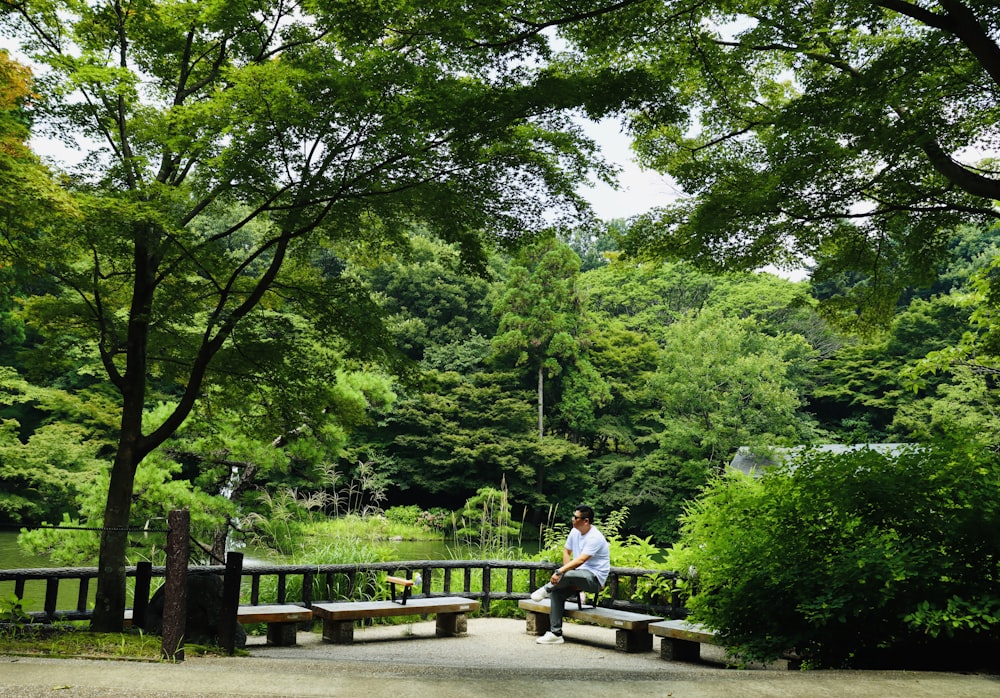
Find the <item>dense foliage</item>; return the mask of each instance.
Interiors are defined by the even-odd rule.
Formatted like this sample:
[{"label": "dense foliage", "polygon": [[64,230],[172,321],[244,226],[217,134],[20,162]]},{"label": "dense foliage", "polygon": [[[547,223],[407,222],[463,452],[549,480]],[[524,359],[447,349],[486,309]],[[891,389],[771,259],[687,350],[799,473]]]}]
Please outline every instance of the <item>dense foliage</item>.
[{"label": "dense foliage", "polygon": [[[56,283],[50,293],[34,294],[25,308],[45,343],[65,341],[92,378],[84,387],[112,394],[117,413],[101,541],[95,628],[120,630],[125,598],[126,536],[136,475],[143,460],[180,429],[206,394],[217,398],[233,385],[302,383],[320,399],[302,401],[295,411],[311,417],[335,407],[306,371],[285,361],[289,345],[323,344],[329,373],[392,359],[375,305],[342,270],[344,261],[392,250],[415,220],[457,246],[464,265],[482,266],[488,248],[537,233],[556,217],[577,220],[582,206],[574,186],[591,171],[603,168],[568,112],[580,108],[596,118],[647,101],[636,91],[643,74],[563,68],[542,28],[571,20],[583,7],[567,16],[558,3],[537,2],[529,23],[518,13],[486,13],[470,8],[414,11],[409,3],[261,3],[235,13],[225,1],[150,0],[126,7],[118,3],[28,2],[0,2],[3,30],[37,66],[35,128],[84,150],[64,189],[73,206],[48,208],[48,216],[4,216],[1,255],[24,275]],[[18,88],[0,98],[4,144],[26,92]],[[168,406],[155,421],[144,420],[144,411],[159,401]],[[5,58],[1,66],[13,85],[26,82]],[[301,426],[287,423],[272,438]],[[29,208],[22,186],[17,205]]]},{"label": "dense foliage", "polygon": [[[104,533],[35,531],[24,540],[67,564],[100,561],[95,626],[112,630],[121,624],[126,561],[159,555],[163,539],[125,529],[156,526],[170,508],[188,507],[200,546],[219,555],[231,534],[289,550],[306,529],[334,517],[376,516],[393,507],[435,520],[469,518],[502,487],[504,506],[486,527],[508,536],[517,517],[533,528],[584,500],[605,513],[615,534],[641,550],[674,542],[686,507],[685,541],[702,538],[693,606],[752,658],[793,646],[823,665],[870,661],[887,645],[921,648],[918,636],[965,640],[995,634],[995,524],[1000,284],[995,225],[1000,189],[992,164],[972,160],[996,142],[1000,10],[985,2],[573,1],[491,2],[438,8],[426,3],[259,4],[238,13],[223,1],[147,0],[131,4],[0,0],[0,32],[15,39],[37,74],[0,52],[0,515],[16,523],[57,522]],[[609,176],[575,117],[625,116],[642,162],[674,176],[686,193],[676,204],[631,221],[593,222],[576,187],[590,175]],[[734,451],[825,442],[921,442],[901,459],[809,460],[756,481],[720,480]],[[31,134],[59,138],[84,152],[56,173],[27,148]],[[792,283],[754,268],[810,263],[811,281]],[[801,584],[800,599],[770,616],[746,611]],[[739,564],[720,576],[711,566],[731,555]],[[975,579],[971,554],[993,566]],[[462,523],[462,536],[491,537]],[[913,517],[938,524],[927,533]]]},{"label": "dense foliage", "polygon": [[890,318],[895,297],[913,282],[929,283],[956,226],[972,222],[987,227],[997,221],[1000,178],[993,158],[998,139],[997,98],[1000,75],[1000,12],[995,3],[978,0],[841,0],[821,3],[791,0],[668,1],[633,5],[624,11],[572,27],[571,34],[589,48],[588,58],[601,65],[647,66],[676,97],[673,112],[634,111],[630,122],[642,162],[675,178],[682,193],[675,202],[653,211],[627,233],[629,251],[698,261],[705,268],[747,268],[775,262],[823,261],[818,281],[846,273],[862,274],[867,282],[838,299],[841,320],[855,324]]},{"label": "dense foliage", "polygon": [[729,647],[745,659],[769,661],[792,649],[814,666],[831,667],[914,666],[983,667],[1000,645],[1000,464],[972,440],[963,444],[912,446],[887,455],[866,448],[839,454],[809,451],[755,478],[736,473],[715,480],[685,516],[681,544],[673,551],[676,565],[687,565],[691,594],[687,604],[696,618],[719,630]]}]

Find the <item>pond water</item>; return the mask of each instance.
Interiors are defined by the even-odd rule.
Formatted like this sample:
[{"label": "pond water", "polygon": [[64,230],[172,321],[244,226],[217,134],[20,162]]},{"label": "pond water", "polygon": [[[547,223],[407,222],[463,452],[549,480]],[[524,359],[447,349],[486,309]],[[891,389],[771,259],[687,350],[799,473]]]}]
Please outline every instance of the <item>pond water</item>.
[{"label": "pond water", "polygon": [[[38,556],[29,554],[20,549],[17,544],[18,531],[0,530],[0,569],[18,569],[59,567],[46,556]],[[30,580],[25,583],[24,596],[22,600],[22,608],[26,611],[40,611],[44,609],[46,582],[42,580]],[[78,583],[74,581],[60,583],[57,604],[57,608],[61,610],[74,609],[77,603]],[[0,583],[0,608],[4,607],[6,602],[14,600],[14,581]],[[92,604],[96,589],[96,585],[92,582],[88,590]]]},{"label": "pond water", "polygon": [[0,530],[0,569],[48,568],[54,566],[48,558],[43,556],[34,556],[24,552],[17,545],[18,532],[11,530]]}]

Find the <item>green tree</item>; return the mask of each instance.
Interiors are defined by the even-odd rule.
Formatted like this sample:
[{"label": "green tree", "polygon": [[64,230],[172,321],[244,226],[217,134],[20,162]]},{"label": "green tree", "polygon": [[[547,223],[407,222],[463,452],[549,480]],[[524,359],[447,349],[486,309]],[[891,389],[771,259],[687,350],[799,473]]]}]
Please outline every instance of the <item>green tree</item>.
[{"label": "green tree", "polygon": [[[678,111],[634,112],[631,121],[641,162],[673,176],[687,196],[632,226],[622,249],[693,260],[710,269],[755,269],[768,262],[795,265],[823,259],[830,269],[856,269],[869,275],[864,310],[886,316],[900,290],[912,283],[928,283],[956,223],[992,224],[999,215],[993,202],[1000,198],[1000,178],[990,163],[976,160],[992,151],[996,136],[997,87],[1000,82],[1000,13],[994,3],[977,1],[848,0],[834,3],[743,1],[642,4],[573,28],[572,32],[595,62],[625,66],[643,64],[660,73],[663,88],[677,95]],[[888,303],[869,302],[882,295]]]},{"label": "green tree", "polygon": [[811,349],[799,335],[768,336],[759,329],[753,318],[730,318],[711,308],[669,325],[656,372],[648,380],[648,393],[642,401],[643,411],[636,419],[638,456],[621,459],[603,459],[597,481],[603,507],[625,507],[662,543],[674,540],[683,508],[714,475],[722,471],[740,445],[762,448],[811,442],[814,437],[812,423],[802,412],[802,385],[794,379],[795,366],[810,359]]},{"label": "green tree", "polygon": [[[967,330],[971,312],[966,294],[954,293],[924,300],[917,298],[899,312],[883,334],[848,343],[822,359],[814,373],[815,381],[810,392],[810,410],[825,427],[845,442],[857,443],[901,440],[908,441],[923,433],[926,426],[913,423],[914,414],[926,410],[937,397],[937,389],[948,381],[944,375],[926,376],[921,380],[919,393],[914,391],[912,379],[908,379],[929,354],[936,354],[958,344]],[[905,419],[898,418],[902,408],[911,416]],[[922,408],[914,408],[917,402],[924,403]]]},{"label": "green tree", "polygon": [[[394,4],[325,3],[307,8],[269,3],[236,12],[223,1],[152,0],[129,6],[113,1],[85,5],[32,0],[0,3],[6,28],[16,33],[33,60],[46,67],[34,113],[40,129],[88,145],[72,187],[80,215],[16,228],[4,240],[5,252],[38,274],[55,275],[66,290],[36,306],[36,322],[45,317],[52,333],[72,326],[83,343],[96,348],[103,369],[119,397],[121,418],[104,512],[94,629],[119,631],[125,602],[125,539],[137,466],[182,424],[213,377],[212,362],[227,349],[239,354],[234,335],[260,310],[296,298],[306,316],[318,311],[362,352],[378,354],[379,344],[371,341],[372,318],[348,278],[315,274],[314,253],[321,246],[346,256],[373,253],[397,240],[414,220],[461,246],[464,261],[480,263],[485,233],[512,239],[546,224],[546,208],[570,213],[580,201],[573,187],[594,159],[564,109],[582,105],[595,117],[619,107],[614,95],[636,80],[617,81],[611,72],[548,68],[549,39],[540,31],[572,19],[542,2],[530,13],[437,10]],[[160,391],[175,394],[176,409],[148,431],[143,429],[143,411]],[[597,5],[578,9],[584,15],[608,9]]]},{"label": "green tree", "polygon": [[54,523],[67,514],[75,515],[78,510],[78,496],[97,476],[113,448],[115,404],[105,396],[91,391],[64,390],[57,387],[39,387],[24,379],[13,367],[0,367],[0,405],[4,406],[0,426],[0,515],[10,521],[28,524]]},{"label": "green tree", "polygon": [[602,267],[618,256],[617,239],[623,235],[627,225],[625,219],[615,219],[601,223],[599,226],[577,227],[566,233],[560,232],[560,238],[569,245],[580,258],[582,273]]},{"label": "green tree", "polygon": [[579,257],[564,243],[549,238],[526,249],[512,267],[494,306],[494,312],[499,318],[497,333],[493,339],[493,345],[500,359],[512,358],[515,365],[531,368],[536,384],[538,438],[545,436],[545,396],[546,378],[555,397],[552,406],[561,419],[556,424],[575,436],[588,427],[596,408],[611,398],[606,383],[594,368],[588,357],[588,347],[593,327],[586,312],[585,301],[577,287],[580,265]]},{"label": "green tree", "polygon": [[[30,69],[11,59],[7,50],[0,49],[0,235],[8,234],[17,227],[33,224],[50,217],[54,210],[64,215],[72,215],[74,211],[72,203],[29,147],[27,141],[30,134],[31,107],[35,97]],[[32,278],[12,264],[12,260],[0,245],[0,356],[7,357],[25,341],[25,329],[23,319],[16,313],[17,299]]]},{"label": "green tree", "polygon": [[633,261],[617,260],[602,268],[590,271],[580,281],[587,295],[589,309],[602,321],[616,318],[628,329],[647,335],[662,344],[664,335],[670,325],[688,313],[700,311],[704,307],[717,283],[718,278],[695,269],[692,265],[683,263],[639,264]]},{"label": "green tree", "polygon": [[401,250],[397,260],[387,260],[369,269],[356,264],[351,271],[359,274],[377,294],[396,342],[409,358],[419,361],[425,358],[425,351],[460,345],[474,336],[492,336],[496,327],[489,302],[490,280],[462,266],[459,250],[453,245],[446,245],[418,232],[410,234],[411,250]]},{"label": "green tree", "polygon": [[[493,487],[502,480],[506,482],[511,503],[530,506],[534,510],[544,510],[549,502],[571,495],[585,479],[584,467],[588,449],[554,436],[540,441],[533,427],[535,418],[529,391],[520,390],[518,373],[475,371],[466,375],[429,369],[423,372],[418,385],[408,388],[394,407],[371,428],[359,430],[356,444],[348,452],[351,459],[381,461],[394,486],[393,501],[401,499],[457,509],[481,487]],[[545,473],[543,491],[538,491],[539,471]]]}]

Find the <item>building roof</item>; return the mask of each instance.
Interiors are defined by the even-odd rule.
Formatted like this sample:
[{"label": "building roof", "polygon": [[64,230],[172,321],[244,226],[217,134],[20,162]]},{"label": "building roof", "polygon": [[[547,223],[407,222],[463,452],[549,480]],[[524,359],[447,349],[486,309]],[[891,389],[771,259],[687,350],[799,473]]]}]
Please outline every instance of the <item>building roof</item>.
[{"label": "building roof", "polygon": [[901,443],[870,443],[868,444],[855,444],[849,445],[837,444],[802,445],[789,448],[783,447],[777,447],[770,450],[768,455],[760,455],[753,452],[747,447],[739,447],[728,467],[746,474],[754,474],[761,469],[774,466],[797,454],[807,450],[834,453],[842,453],[865,449],[869,449],[885,454],[895,455],[908,447],[913,447],[915,444]]}]

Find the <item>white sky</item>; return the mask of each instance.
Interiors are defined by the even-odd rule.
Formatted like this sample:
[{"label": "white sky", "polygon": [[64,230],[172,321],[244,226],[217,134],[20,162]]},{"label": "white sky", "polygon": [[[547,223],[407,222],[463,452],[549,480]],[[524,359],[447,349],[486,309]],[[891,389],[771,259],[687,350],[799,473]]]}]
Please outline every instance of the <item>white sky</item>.
[{"label": "white sky", "polygon": [[580,193],[590,202],[598,216],[603,219],[626,218],[645,212],[655,207],[665,205],[676,199],[681,192],[669,177],[640,167],[636,162],[630,146],[630,141],[617,120],[606,119],[598,123],[583,122],[583,130],[600,145],[605,159],[622,168],[618,178],[620,186],[617,191],[600,182],[589,188],[581,188]]}]

